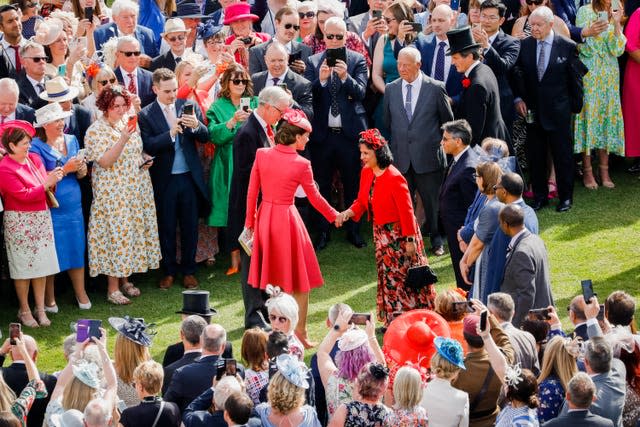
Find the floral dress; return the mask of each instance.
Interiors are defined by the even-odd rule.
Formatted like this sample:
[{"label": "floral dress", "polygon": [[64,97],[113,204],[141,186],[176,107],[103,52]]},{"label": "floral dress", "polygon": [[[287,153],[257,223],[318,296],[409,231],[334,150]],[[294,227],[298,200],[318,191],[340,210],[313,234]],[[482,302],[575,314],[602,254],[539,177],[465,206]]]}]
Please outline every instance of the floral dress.
[{"label": "floral dress", "polygon": [[352,401],[346,404],[347,412],[344,427],[383,427],[385,420],[389,415],[391,411],[384,404],[378,404],[372,405],[357,401]]},{"label": "floral dress", "polygon": [[[579,47],[579,57],[590,70],[584,77],[584,105],[581,113],[575,116],[574,127],[574,149],[575,153],[588,152],[592,149],[603,149],[609,152],[623,156],[625,152],[624,143],[624,129],[619,91],[619,66],[617,58],[625,52],[626,37],[622,34],[616,36],[613,24],[609,24],[609,28],[597,36],[587,38]],[[597,19],[597,15],[590,5],[584,5],[577,11],[576,26],[581,27],[588,26]]]},{"label": "floral dress", "polygon": [[384,427],[428,427],[428,419],[426,411],[422,406],[416,406],[410,410],[406,409],[397,409],[392,412],[390,412],[384,422]]},{"label": "floral dress", "polygon": [[327,404],[327,409],[329,416],[332,416],[335,412],[340,404],[348,402],[352,400],[353,387],[351,383],[346,379],[339,377],[336,371],[329,376],[327,380],[327,384],[325,392],[325,396]]},{"label": "floral dress", "polygon": [[539,385],[538,397],[539,397],[540,404],[537,409],[539,421],[543,423],[557,417],[559,414],[565,399],[565,391],[558,377],[552,375],[544,379]]},{"label": "floral dress", "polygon": [[120,131],[125,125],[124,120],[113,127],[102,117],[92,124],[86,134],[85,141],[87,159],[94,162],[92,177],[93,199],[88,227],[89,271],[92,277],[102,274],[114,277],[127,277],[133,273],[145,272],[149,269],[157,269],[161,258],[155,206],[151,181],[148,170],[139,169],[142,162],[142,143],[139,133],[134,133],[113,165],[106,169],[100,166],[97,161],[120,139]]},{"label": "floral dress", "polygon": [[19,419],[21,426],[26,427],[28,414],[35,399],[39,399],[46,398],[48,395],[44,382],[39,379],[30,380],[12,405],[11,410],[14,416]]}]

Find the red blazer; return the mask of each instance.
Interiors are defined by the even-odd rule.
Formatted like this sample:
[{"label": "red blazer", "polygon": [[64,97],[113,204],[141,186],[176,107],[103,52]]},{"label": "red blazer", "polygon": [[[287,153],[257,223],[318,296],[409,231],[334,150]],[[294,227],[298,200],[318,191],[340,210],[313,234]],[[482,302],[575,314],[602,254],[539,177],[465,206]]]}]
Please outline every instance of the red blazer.
[{"label": "red blazer", "polygon": [[[40,180],[32,173],[28,164],[19,164],[8,156],[10,155],[5,155],[0,162],[0,193],[3,197],[4,207],[6,211],[38,211],[47,209],[46,197],[44,187]],[[47,173],[38,154],[32,153],[27,154],[39,172],[42,180],[46,179]]]},{"label": "red blazer", "polygon": [[[406,180],[394,166],[390,165],[383,174],[376,178],[371,203],[373,211],[374,224],[381,225],[389,223],[400,222],[402,236],[413,236],[417,234],[416,225],[411,197]],[[370,190],[374,177],[373,171],[368,167],[364,167],[361,172],[360,185],[357,199],[353,203],[350,208],[355,214],[354,220],[358,221],[364,213],[368,211]]]}]

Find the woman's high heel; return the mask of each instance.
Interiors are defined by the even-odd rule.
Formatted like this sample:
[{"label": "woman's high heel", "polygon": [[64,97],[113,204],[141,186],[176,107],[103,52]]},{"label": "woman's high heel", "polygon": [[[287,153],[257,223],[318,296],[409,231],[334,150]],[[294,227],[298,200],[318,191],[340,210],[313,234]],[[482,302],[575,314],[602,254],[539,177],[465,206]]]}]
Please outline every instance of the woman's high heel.
[{"label": "woman's high heel", "polygon": [[45,308],[37,308],[35,311],[35,316],[40,326],[42,326],[47,327],[51,325],[51,322],[48,318],[44,309]]},{"label": "woman's high heel", "polygon": [[38,323],[37,323],[32,314],[29,310],[24,312],[18,312],[17,316],[20,323],[26,326],[31,328],[35,328],[39,327]]},{"label": "woman's high heel", "polygon": [[593,175],[592,168],[593,167],[584,167],[583,170],[583,183],[586,189],[595,190],[599,187]]}]

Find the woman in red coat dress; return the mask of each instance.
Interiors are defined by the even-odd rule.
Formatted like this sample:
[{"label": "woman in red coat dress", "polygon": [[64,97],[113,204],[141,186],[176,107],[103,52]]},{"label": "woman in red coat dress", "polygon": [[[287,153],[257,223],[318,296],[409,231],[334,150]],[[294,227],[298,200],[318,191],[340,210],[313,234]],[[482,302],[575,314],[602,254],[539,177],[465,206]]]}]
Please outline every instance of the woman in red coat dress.
[{"label": "woman in red coat dress", "polygon": [[[294,195],[300,185],[303,189],[312,205],[329,221],[334,222],[339,214],[320,194],[315,186],[310,161],[297,154],[297,150],[303,150],[307,143],[312,128],[303,111],[288,109],[283,115],[283,121],[275,136],[276,147],[258,149],[251,173],[247,199],[247,210],[245,222],[245,228],[253,232],[253,247],[248,282],[252,286],[265,290],[268,284],[277,285],[285,292],[293,295],[299,306],[299,319],[295,333],[306,348],[312,346],[307,337],[306,326],[309,293],[310,289],[322,286],[323,280],[311,240],[302,220],[294,204]],[[262,195],[260,206],[256,209],[259,191]]]},{"label": "woman in red coat dress", "polygon": [[375,128],[360,133],[360,157],[364,165],[361,172],[360,185],[358,196],[349,209],[341,214],[343,222],[352,217],[357,221],[366,212],[373,217],[373,228],[376,260],[378,275],[377,302],[378,318],[383,321],[385,329],[393,318],[393,313],[422,308],[433,309],[436,294],[432,283],[418,291],[404,287],[408,267],[427,264],[422,237],[414,215],[411,196],[405,178],[392,164],[393,158],[386,141]]}]

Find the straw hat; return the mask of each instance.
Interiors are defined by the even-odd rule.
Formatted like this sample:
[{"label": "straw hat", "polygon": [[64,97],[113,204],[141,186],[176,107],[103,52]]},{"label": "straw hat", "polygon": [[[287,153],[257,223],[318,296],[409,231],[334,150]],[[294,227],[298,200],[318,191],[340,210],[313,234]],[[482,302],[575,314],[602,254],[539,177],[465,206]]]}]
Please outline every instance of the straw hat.
[{"label": "straw hat", "polygon": [[77,87],[71,86],[68,85],[63,77],[59,76],[45,82],[45,90],[38,96],[43,100],[51,102],[63,102],[72,100],[78,96],[79,91]]},{"label": "straw hat", "polygon": [[57,120],[62,119],[69,117],[73,114],[71,111],[64,111],[60,105],[61,104],[55,103],[48,104],[35,111],[36,120],[34,124],[36,128],[37,127],[41,127],[46,124]]},{"label": "straw hat", "polygon": [[163,37],[168,34],[179,32],[188,33],[192,30],[186,28],[183,20],[179,18],[170,18],[165,22],[164,31],[161,35]]}]

